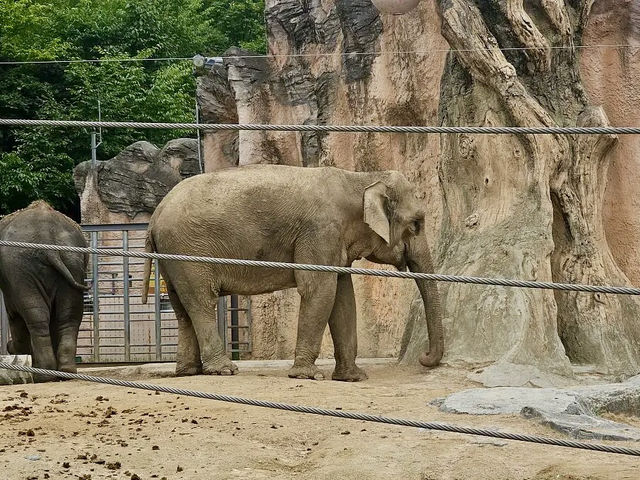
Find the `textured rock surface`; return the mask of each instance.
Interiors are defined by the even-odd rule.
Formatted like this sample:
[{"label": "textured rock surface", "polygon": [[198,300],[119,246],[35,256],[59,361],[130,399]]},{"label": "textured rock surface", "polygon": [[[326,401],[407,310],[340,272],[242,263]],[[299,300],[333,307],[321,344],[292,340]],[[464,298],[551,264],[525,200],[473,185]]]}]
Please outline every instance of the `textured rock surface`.
[{"label": "textured rock surface", "polygon": [[[198,76],[196,93],[198,105],[200,110],[200,122],[205,123],[238,123],[238,119],[234,96],[228,81],[226,68],[221,65],[215,64],[211,70],[204,71]],[[205,172],[238,165],[238,131],[231,131],[209,132],[202,133],[203,150],[208,153],[204,161]]]},{"label": "textured rock surface", "polygon": [[[417,10],[405,16],[380,16],[361,2],[314,1],[304,4],[272,0],[265,4],[271,57],[264,59],[230,59],[226,64],[240,122],[267,123],[538,125],[601,125],[614,115],[624,115],[624,105],[632,105],[633,87],[622,102],[612,101],[601,110],[582,88],[619,82],[616,78],[592,82],[602,49],[575,50],[573,44],[602,42],[597,37],[606,30],[619,44],[632,43],[638,30],[635,3],[621,0],[595,6],[583,0],[575,11],[562,3],[470,2],[461,0],[423,1]],[[588,283],[629,284],[614,259],[625,256],[620,249],[611,253],[603,230],[602,206],[617,196],[611,191],[603,198],[614,137],[550,137],[382,135],[242,132],[238,135],[240,163],[280,163],[302,165],[333,165],[358,170],[398,168],[417,184],[428,212],[428,229],[440,269],[449,273]],[[631,375],[639,370],[640,332],[634,320],[640,312],[635,298],[441,284],[445,306],[446,362],[498,363],[485,374],[485,382],[515,384],[560,381],[558,375],[570,375],[569,361],[594,365],[600,372]],[[384,331],[399,339],[402,323],[408,318],[403,357],[412,362],[427,342],[422,309],[409,282],[387,282],[388,299],[379,298],[376,279],[357,280],[362,354],[381,353],[373,344],[384,340],[377,334]],[[635,60],[630,49],[608,53],[628,70]],[[531,49],[501,52],[497,47],[526,46]],[[534,370],[510,369],[513,364],[534,366]],[[459,50],[446,59],[448,45]],[[633,200],[627,200],[629,218]]]},{"label": "textured rock surface", "polygon": [[625,424],[601,418],[597,415],[606,413],[636,416],[640,413],[640,377],[634,377],[623,383],[599,385],[564,389],[550,388],[527,388],[503,387],[484,389],[474,389],[461,391],[435,402],[444,412],[480,415],[505,415],[520,414],[576,438],[584,438],[606,440],[633,440],[640,441],[640,430]]},{"label": "textured rock surface", "polygon": [[129,223],[133,221],[145,221],[169,190],[184,178],[199,173],[200,168],[197,156],[197,140],[185,138],[170,141],[161,150],[148,142],[141,141],[134,143],[110,160],[98,162],[96,168],[92,168],[90,160],[79,164],[74,171],[74,182],[81,199],[82,223]]},{"label": "textured rock surface", "polygon": [[[0,369],[0,385],[7,385],[18,384],[33,383],[33,378],[30,373],[14,371],[4,369]],[[0,355],[0,362],[10,364],[30,367],[32,366],[31,359],[31,355]]]}]

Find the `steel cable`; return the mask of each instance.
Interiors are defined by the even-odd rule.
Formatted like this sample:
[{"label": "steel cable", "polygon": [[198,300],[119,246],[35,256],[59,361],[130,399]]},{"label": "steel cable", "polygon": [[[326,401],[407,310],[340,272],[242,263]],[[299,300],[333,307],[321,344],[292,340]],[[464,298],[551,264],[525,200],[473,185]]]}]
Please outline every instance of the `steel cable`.
[{"label": "steel cable", "polygon": [[375,269],[292,263],[210,257],[142,252],[126,250],[86,248],[61,245],[40,244],[0,240],[0,246],[19,248],[51,250],[93,254],[104,256],[117,256],[176,261],[183,261],[236,266],[279,269],[289,269],[344,274],[349,274],[436,281],[498,286],[600,293],[635,295],[640,295],[640,289],[631,287],[613,286],[602,286],[504,279],[450,275]]},{"label": "steel cable", "polygon": [[230,130],[283,131],[346,132],[383,133],[407,133],[430,134],[456,133],[475,134],[555,134],[640,134],[640,127],[551,127],[547,126],[525,127],[447,126],[386,126],[364,125],[314,125],[230,124],[172,123],[138,122],[90,121],[13,119],[2,118],[0,122],[0,126],[39,126],[62,127],[91,127],[114,128],[163,129],[203,130],[207,131]]},{"label": "steel cable", "polygon": [[436,422],[428,422],[387,417],[340,410],[332,410],[314,407],[287,404],[191,390],[110,378],[63,372],[4,363],[0,363],[0,368],[31,373],[46,376],[80,380],[91,382],[166,393],[246,405],[303,413],[403,426],[496,438],[595,451],[635,456],[640,456],[640,450],[622,447],[582,442],[523,434],[496,431],[448,424]]}]

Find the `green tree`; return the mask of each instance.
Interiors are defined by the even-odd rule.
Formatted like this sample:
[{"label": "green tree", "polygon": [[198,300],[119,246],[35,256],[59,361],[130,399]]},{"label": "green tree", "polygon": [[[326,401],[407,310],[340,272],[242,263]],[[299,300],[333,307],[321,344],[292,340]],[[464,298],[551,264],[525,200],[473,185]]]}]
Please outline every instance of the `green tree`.
[{"label": "green tree", "polygon": [[[190,60],[173,62],[120,62],[116,60],[176,57],[192,58],[194,54],[219,55],[234,44],[262,53],[267,49],[263,17],[264,0],[59,0],[0,0],[0,61],[21,61],[75,59],[94,59],[109,60],[101,63],[79,63],[0,65],[0,118],[98,119],[97,105],[100,100],[103,120],[132,121],[189,122],[194,120],[195,96],[195,81]],[[90,157],[89,131],[85,129],[33,128],[0,128],[0,215],[23,207],[34,199],[43,198],[66,213],[76,213],[78,200],[72,184],[72,167]],[[135,140],[146,140],[161,145],[170,139],[194,133],[166,130],[111,129],[103,131],[103,143],[98,150],[99,159],[109,159]]]}]

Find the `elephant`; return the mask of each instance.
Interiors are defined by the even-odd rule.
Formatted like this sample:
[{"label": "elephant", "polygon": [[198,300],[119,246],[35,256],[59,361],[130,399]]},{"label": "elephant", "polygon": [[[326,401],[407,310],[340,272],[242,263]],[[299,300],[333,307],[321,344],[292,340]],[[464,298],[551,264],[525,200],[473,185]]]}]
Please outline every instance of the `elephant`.
[{"label": "elephant", "polygon": [[[424,211],[410,182],[398,171],[354,172],[331,167],[303,167],[258,164],[231,168],[194,176],[179,183],[160,202],[149,221],[145,251],[150,252],[296,263],[349,266],[357,259],[365,258],[376,263],[392,265],[401,270],[432,272],[433,266],[424,228]],[[237,366],[229,360],[217,331],[214,312],[218,295],[256,295],[294,287],[301,296],[294,364],[287,374],[293,378],[324,379],[316,364],[323,333],[328,323],[333,343],[336,363],[332,380],[351,381],[366,380],[367,374],[356,365],[357,342],[355,298],[351,275],[343,274],[159,260],[160,272],[167,285],[168,294],[178,320],[176,375],[214,374],[236,374]],[[440,303],[435,282],[419,280],[417,284],[424,302],[429,338],[429,350],[420,357],[423,366],[436,366],[443,356],[444,344]],[[147,300],[152,260],[146,259],[142,302]]]},{"label": "elephant", "polygon": [[[0,249],[0,288],[4,296],[11,336],[7,346],[9,354],[31,354],[33,367],[73,373],[77,371],[75,361],[78,333],[83,313],[83,299],[86,288],[84,281],[89,254],[6,247]],[[55,210],[46,202],[40,200],[3,218],[0,222],[0,240],[87,247],[87,242],[79,225],[63,214]],[[47,381],[53,378],[37,376],[34,381]]]}]

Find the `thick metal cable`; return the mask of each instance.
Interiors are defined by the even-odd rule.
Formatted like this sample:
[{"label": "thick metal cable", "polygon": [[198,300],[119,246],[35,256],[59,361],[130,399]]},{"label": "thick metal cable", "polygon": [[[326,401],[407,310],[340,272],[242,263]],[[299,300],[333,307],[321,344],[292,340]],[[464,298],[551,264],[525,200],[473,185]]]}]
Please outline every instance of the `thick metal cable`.
[{"label": "thick metal cable", "polygon": [[251,399],[226,395],[211,393],[137,382],[56,371],[4,363],[0,363],[0,368],[42,375],[93,382],[138,389],[162,392],[172,394],[275,409],[356,420],[419,428],[465,434],[565,447],[635,456],[640,456],[640,450],[621,447],[528,435],[467,427],[434,422],[430,422],[393,418],[340,410],[333,410]]},{"label": "thick metal cable", "polygon": [[264,261],[170,254],[152,253],[126,250],[86,248],[60,245],[40,244],[0,240],[0,246],[20,248],[50,250],[94,254],[104,256],[117,256],[194,262],[225,265],[279,269],[290,269],[333,273],[362,275],[450,282],[486,285],[585,292],[634,295],[640,295],[640,289],[631,287],[586,285],[490,278],[438,274],[362,268]]},{"label": "thick metal cable", "polygon": [[[331,52],[323,53],[319,52],[309,53],[278,54],[274,53],[264,54],[219,55],[212,58],[229,59],[258,59],[281,58],[320,57],[341,57],[391,55],[431,55],[435,53],[479,52],[499,50],[504,52],[511,51],[521,51],[538,50],[538,47],[491,47],[489,48],[457,49],[444,48],[421,51],[417,50],[381,50],[370,52]],[[43,60],[18,60],[0,61],[0,65],[52,64],[95,63],[122,63],[168,61],[193,61],[193,57],[157,57],[155,58],[119,58],[73,59]],[[587,44],[583,45],[560,45],[546,47],[551,50],[622,49],[639,49],[638,45],[624,44]]]},{"label": "thick metal cable", "polygon": [[547,127],[543,126],[531,127],[483,127],[461,126],[385,126],[363,125],[322,125],[224,124],[178,123],[126,122],[98,121],[52,120],[10,119],[4,118],[0,120],[0,126],[32,126],[126,128],[147,129],[175,129],[217,131],[222,130],[289,131],[344,132],[437,134],[446,133],[485,134],[640,134],[640,127]]}]

